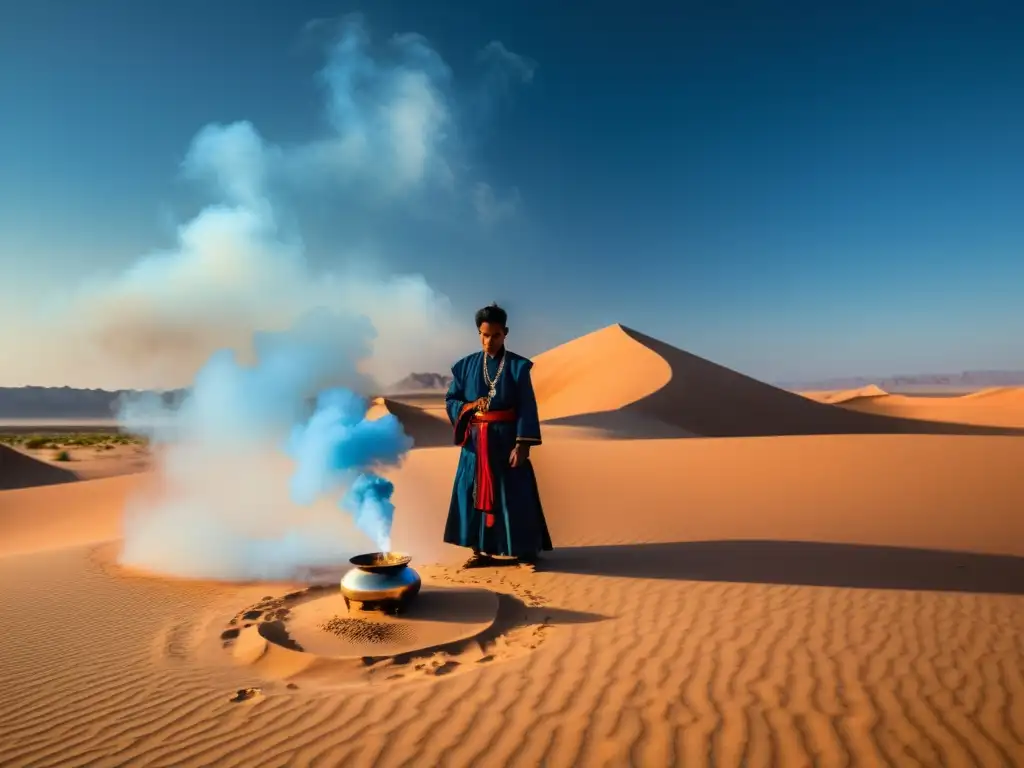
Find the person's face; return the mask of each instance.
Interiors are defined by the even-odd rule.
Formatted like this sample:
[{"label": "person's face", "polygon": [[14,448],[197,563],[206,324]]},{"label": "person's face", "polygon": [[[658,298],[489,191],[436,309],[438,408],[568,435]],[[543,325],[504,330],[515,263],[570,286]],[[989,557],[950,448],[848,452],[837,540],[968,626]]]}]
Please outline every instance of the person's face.
[{"label": "person's face", "polygon": [[495,355],[500,351],[504,344],[508,329],[494,323],[483,322],[479,328],[479,333],[483,349],[488,355]]}]

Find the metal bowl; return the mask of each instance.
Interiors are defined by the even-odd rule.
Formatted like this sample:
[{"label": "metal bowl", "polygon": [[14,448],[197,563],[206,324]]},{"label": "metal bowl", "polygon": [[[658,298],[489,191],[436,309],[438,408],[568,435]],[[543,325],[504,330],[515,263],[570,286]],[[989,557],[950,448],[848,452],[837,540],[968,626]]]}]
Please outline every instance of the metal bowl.
[{"label": "metal bowl", "polygon": [[389,613],[397,613],[407,606],[421,590],[421,579],[414,569],[408,566],[411,557],[403,553],[378,553],[355,556],[349,561],[356,567],[345,574],[340,583],[341,592],[349,610],[354,602],[363,610],[382,610]]},{"label": "metal bowl", "polygon": [[355,556],[350,559],[350,563],[363,571],[373,573],[394,573],[408,566],[412,558],[408,554],[396,552],[375,552]]}]

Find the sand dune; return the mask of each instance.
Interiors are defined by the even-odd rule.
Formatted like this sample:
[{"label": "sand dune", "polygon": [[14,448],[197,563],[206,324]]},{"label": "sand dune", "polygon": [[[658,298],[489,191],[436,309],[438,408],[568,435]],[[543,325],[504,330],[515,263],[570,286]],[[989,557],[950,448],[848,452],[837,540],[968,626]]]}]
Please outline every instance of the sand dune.
[{"label": "sand dune", "polygon": [[874,384],[849,390],[800,392],[802,396],[819,402],[831,404],[839,404],[863,398],[887,397],[889,393]]},{"label": "sand dune", "polygon": [[618,410],[653,395],[671,382],[673,371],[669,361],[655,350],[637,341],[625,327],[615,325],[581,337],[534,357],[532,375],[542,420],[554,420],[585,414]]},{"label": "sand dune", "polygon": [[1024,403],[1024,387],[993,387],[962,395],[960,399],[967,400],[985,399],[990,402],[998,402],[1002,404],[1019,404]]},{"label": "sand dune", "polygon": [[922,396],[890,394],[874,385],[854,390],[811,392],[800,392],[802,396],[815,401],[839,406],[850,411],[901,419],[1011,429],[1024,429],[1024,387],[997,387],[960,395],[936,396]]},{"label": "sand dune", "polygon": [[453,442],[453,432],[445,411],[437,410],[430,412],[420,408],[390,399],[381,398],[376,407],[394,415],[402,424],[405,431],[413,440],[416,448],[451,446]]},{"label": "sand dune", "polygon": [[920,397],[897,395],[888,395],[866,398],[853,398],[837,403],[842,408],[859,413],[932,423],[947,423],[1019,430],[1024,428],[1024,398],[1016,391],[1004,391],[987,395],[946,397]]},{"label": "sand dune", "polygon": [[142,473],[35,488],[27,488],[0,492],[0,555],[57,549],[120,538],[124,503],[129,494],[153,481],[153,477]]},{"label": "sand dune", "polygon": [[678,429],[678,436],[691,435],[710,437],[769,436],[812,434],[981,434],[1014,433],[1016,426],[934,421],[927,418],[908,418],[902,414],[850,410],[812,400],[771,386],[616,324],[541,354],[535,360],[535,383],[542,419],[553,425],[605,429],[607,436],[637,438],[664,436],[650,430],[652,422]]},{"label": "sand dune", "polygon": [[73,482],[79,478],[72,472],[34,458],[4,445],[0,445],[0,491],[18,488]]},{"label": "sand dune", "polygon": [[[396,414],[418,446],[391,476],[396,485],[394,547],[410,551],[431,594],[468,587],[497,594],[497,612],[480,633],[467,640],[456,615],[433,614],[432,632],[460,639],[420,650],[404,635],[401,654],[346,658],[319,654],[318,621],[334,612],[326,602],[343,568],[319,570],[308,583],[221,584],[163,579],[125,571],[114,564],[121,511],[128,493],[160,487],[146,474],[0,492],[0,755],[0,766],[546,765],[555,766],[1024,765],[1024,476],[1024,437],[917,433],[941,429],[907,413],[968,417],[986,402],[994,424],[1014,422],[1014,391],[920,405],[877,394],[830,404],[783,392],[616,325],[537,357],[534,375],[547,430],[534,459],[555,546],[539,566],[459,570],[463,553],[439,542],[458,453],[442,410],[389,400],[375,401],[370,415]],[[855,411],[887,402],[892,414]],[[308,645],[295,644],[288,622]]]}]

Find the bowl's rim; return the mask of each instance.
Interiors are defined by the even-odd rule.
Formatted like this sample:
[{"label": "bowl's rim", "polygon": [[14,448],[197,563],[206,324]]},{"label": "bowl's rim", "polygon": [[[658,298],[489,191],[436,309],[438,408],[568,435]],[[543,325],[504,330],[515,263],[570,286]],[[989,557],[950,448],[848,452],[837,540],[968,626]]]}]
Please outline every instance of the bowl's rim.
[{"label": "bowl's rim", "polygon": [[[379,552],[364,553],[354,556],[349,559],[350,564],[359,568],[371,568],[382,569],[395,568],[409,564],[412,559],[411,555],[407,553],[394,551],[383,552]],[[394,561],[383,563],[378,563],[373,561],[382,556],[387,556],[398,557]]]}]

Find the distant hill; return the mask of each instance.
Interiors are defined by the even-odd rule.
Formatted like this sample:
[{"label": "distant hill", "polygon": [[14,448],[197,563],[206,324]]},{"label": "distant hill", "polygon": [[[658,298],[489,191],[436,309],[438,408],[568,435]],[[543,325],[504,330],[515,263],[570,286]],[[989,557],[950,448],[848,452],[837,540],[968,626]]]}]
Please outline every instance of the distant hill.
[{"label": "distant hill", "polygon": [[[120,399],[125,395],[140,394],[134,390],[79,389],[70,387],[49,387],[30,386],[26,387],[0,387],[0,419],[110,419],[116,416]],[[436,373],[414,373],[392,386],[386,394],[413,394],[446,390],[452,377]],[[159,393],[168,404],[178,402],[188,390],[180,389]]]},{"label": "distant hill", "polygon": [[[13,388],[0,388],[0,418],[34,418],[51,419],[72,418],[105,419],[113,418],[116,414],[120,398],[127,394],[138,394],[130,390],[109,391],[98,389],[79,389],[68,387],[47,387],[30,386]],[[170,403],[180,398],[185,390],[173,390],[160,394]]]},{"label": "distant hill", "polygon": [[924,374],[839,378],[810,381],[777,383],[776,386],[791,390],[833,390],[854,389],[874,385],[888,392],[936,389],[971,390],[1003,386],[1024,386],[1024,371],[965,371],[960,373],[944,374]]},{"label": "distant hill", "polygon": [[388,388],[387,394],[411,394],[425,392],[443,392],[447,389],[452,379],[451,375],[436,373],[413,373]]},{"label": "distant hill", "polygon": [[[68,387],[0,387],[0,419],[20,419],[29,418],[58,419],[69,418],[108,419],[115,416],[120,398],[128,394],[138,394],[132,390],[79,389]],[[972,390],[1004,386],[1024,386],[1024,371],[967,371],[957,374],[925,374],[882,377],[850,377],[798,382],[775,383],[778,387],[789,390],[837,390],[856,389],[874,385],[888,392],[905,392],[935,390]],[[442,392],[450,385],[451,375],[431,372],[416,372],[387,388],[388,395]],[[172,390],[161,394],[169,403],[179,400],[187,390]]]}]

